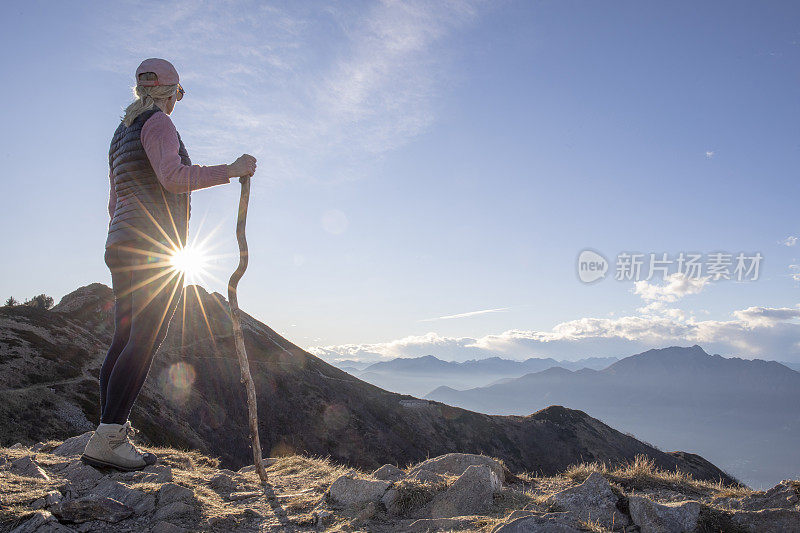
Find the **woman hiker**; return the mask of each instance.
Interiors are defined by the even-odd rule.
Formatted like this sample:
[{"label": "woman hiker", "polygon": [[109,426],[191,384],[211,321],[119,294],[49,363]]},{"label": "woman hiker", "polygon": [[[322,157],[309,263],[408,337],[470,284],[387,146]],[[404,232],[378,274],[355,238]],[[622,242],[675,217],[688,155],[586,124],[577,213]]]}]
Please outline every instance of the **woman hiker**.
[{"label": "woman hiker", "polygon": [[176,129],[169,116],[184,94],[177,72],[171,63],[163,59],[149,58],[140,64],[136,72],[135,100],[128,106],[112,138],[109,153],[110,178],[109,224],[105,252],[105,261],[111,272],[115,306],[115,329],[112,342],[100,371],[100,424],[87,444],[82,459],[85,463],[128,471],[141,469],[156,462],[157,457],[136,448],[129,439],[135,431],[128,420],[132,407],[148,373],[154,355],[164,338],[183,291],[183,274],[171,266],[170,256],[185,245],[188,231],[191,191],[228,183],[230,178],[252,175],[256,168],[256,158],[245,153],[233,163],[211,166],[193,165]]}]

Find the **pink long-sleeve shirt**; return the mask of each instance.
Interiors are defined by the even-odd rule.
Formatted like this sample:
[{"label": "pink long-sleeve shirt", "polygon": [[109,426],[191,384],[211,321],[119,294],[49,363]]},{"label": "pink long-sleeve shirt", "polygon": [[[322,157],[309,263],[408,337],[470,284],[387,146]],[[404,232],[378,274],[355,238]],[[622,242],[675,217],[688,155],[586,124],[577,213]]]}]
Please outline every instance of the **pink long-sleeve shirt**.
[{"label": "pink long-sleeve shirt", "polygon": [[[145,121],[141,131],[140,138],[145,151],[160,183],[168,192],[179,193],[201,189],[230,182],[227,172],[227,165],[218,165],[208,166],[194,165],[188,166],[182,164],[179,153],[179,142],[176,128],[168,115],[162,112],[156,112]],[[111,218],[113,218],[116,201],[113,173],[109,169],[110,190],[108,210]]]}]

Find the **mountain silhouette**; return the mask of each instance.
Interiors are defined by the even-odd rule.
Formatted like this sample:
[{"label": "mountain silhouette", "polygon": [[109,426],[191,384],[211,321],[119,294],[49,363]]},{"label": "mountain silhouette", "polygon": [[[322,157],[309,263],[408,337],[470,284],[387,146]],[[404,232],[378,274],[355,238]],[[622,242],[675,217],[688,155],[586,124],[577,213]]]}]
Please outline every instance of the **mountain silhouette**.
[{"label": "mountain silhouette", "polygon": [[[340,463],[371,469],[386,463],[403,465],[450,452],[482,453],[500,458],[513,470],[553,474],[581,461],[600,461],[616,464],[633,460],[637,454],[648,455],[660,469],[687,471],[699,479],[734,481],[706,460],[690,454],[662,452],[614,429],[580,411],[553,406],[522,416],[492,416],[389,392],[351,376],[299,348],[256,319],[243,312],[242,323],[251,369],[258,393],[261,440],[266,455],[275,456],[298,453],[326,456]],[[4,369],[0,379],[0,443],[31,442],[65,438],[93,428],[98,417],[98,371],[112,334],[113,295],[106,285],[94,284],[75,290],[50,311],[21,306],[0,308],[0,352]],[[222,296],[192,285],[185,290],[185,306],[179,307],[131,416],[132,422],[152,444],[197,450],[220,458],[223,465],[233,468],[251,463],[244,395],[232,338],[227,303]]]},{"label": "mountain silhouette", "polygon": [[555,403],[582,410],[614,427],[648,441],[670,449],[692,448],[744,481],[757,486],[769,486],[779,479],[800,475],[800,379],[800,373],[774,361],[749,360],[711,355],[697,345],[650,350],[622,359],[602,370],[585,369],[573,372],[555,368],[485,387],[459,391],[441,386],[425,397],[481,412],[495,414],[518,414],[532,411]]},{"label": "mountain silhouette", "polygon": [[381,388],[407,394],[424,395],[439,386],[447,386],[459,389],[482,386],[495,382],[554,367],[573,369],[590,368],[599,369],[604,368],[616,361],[614,357],[594,357],[573,361],[560,361],[550,358],[530,358],[522,361],[493,357],[458,362],[441,360],[431,354],[419,357],[399,358],[373,363],[360,369],[351,361],[343,361],[335,363],[337,367]]}]

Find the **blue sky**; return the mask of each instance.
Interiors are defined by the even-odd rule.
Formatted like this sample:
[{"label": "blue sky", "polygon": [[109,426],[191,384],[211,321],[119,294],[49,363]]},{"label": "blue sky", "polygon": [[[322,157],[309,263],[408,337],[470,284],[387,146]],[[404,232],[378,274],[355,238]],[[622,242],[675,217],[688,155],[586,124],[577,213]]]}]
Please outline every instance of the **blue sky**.
[{"label": "blue sky", "polygon": [[[226,164],[245,151],[259,158],[248,223],[251,265],[239,287],[242,307],[298,344],[324,357],[372,359],[432,353],[443,358],[624,355],[655,346],[696,344],[725,355],[799,361],[798,247],[790,237],[800,235],[797,206],[800,189],[800,7],[791,2],[452,2],[199,2],[27,3],[6,7],[1,25],[5,48],[16,50],[0,58],[3,179],[0,183],[4,257],[0,265],[0,295],[24,298],[44,291],[57,299],[83,284],[111,281],[102,257],[108,219],[107,149],[122,110],[130,102],[134,68],[146,57],[164,57],[175,64],[187,93],[171,115],[195,164]],[[752,282],[656,280],[637,285],[608,278],[588,286],[577,279],[575,258],[588,247],[613,260],[621,251],[762,253],[760,279]],[[214,227],[215,253],[233,254],[238,183],[193,193],[193,233],[203,237]],[[215,260],[206,288],[223,293],[234,258]]]}]

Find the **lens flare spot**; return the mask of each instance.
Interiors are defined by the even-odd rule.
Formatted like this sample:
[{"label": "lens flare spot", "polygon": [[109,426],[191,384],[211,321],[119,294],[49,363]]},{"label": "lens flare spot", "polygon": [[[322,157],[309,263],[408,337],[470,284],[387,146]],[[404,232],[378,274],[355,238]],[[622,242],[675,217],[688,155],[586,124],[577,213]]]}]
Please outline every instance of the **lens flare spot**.
[{"label": "lens flare spot", "polygon": [[187,363],[182,362],[173,364],[168,371],[168,378],[171,385],[176,388],[181,390],[185,390],[191,387],[195,380],[196,375],[193,366]]},{"label": "lens flare spot", "polygon": [[188,363],[180,362],[172,365],[161,374],[161,388],[166,398],[176,403],[184,403],[189,399],[196,376],[194,368]]}]

